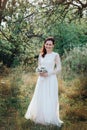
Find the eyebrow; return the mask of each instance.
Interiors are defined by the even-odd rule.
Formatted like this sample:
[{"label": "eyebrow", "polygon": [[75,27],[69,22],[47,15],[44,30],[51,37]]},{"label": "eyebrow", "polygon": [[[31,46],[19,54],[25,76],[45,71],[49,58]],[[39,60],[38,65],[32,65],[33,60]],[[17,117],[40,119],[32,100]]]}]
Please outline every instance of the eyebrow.
[{"label": "eyebrow", "polygon": [[45,43],[51,45],[53,44]]}]

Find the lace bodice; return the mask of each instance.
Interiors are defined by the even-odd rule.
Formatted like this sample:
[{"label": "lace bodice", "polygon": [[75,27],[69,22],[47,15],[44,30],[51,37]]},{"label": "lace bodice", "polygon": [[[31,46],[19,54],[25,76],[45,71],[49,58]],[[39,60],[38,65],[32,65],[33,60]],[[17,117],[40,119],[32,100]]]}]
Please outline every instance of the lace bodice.
[{"label": "lace bodice", "polygon": [[40,54],[38,60],[38,65],[39,67],[43,66],[47,69],[48,73],[48,75],[56,74],[60,72],[61,70],[61,63],[60,58],[58,53],[54,52],[53,52],[49,54],[44,55],[46,56],[44,57],[43,58]]}]

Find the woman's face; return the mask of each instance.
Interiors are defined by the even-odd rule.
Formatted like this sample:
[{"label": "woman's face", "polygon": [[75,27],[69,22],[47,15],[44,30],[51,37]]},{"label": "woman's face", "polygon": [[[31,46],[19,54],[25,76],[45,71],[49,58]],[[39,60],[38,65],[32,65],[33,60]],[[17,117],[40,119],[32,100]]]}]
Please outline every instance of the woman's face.
[{"label": "woman's face", "polygon": [[45,48],[47,52],[51,52],[54,46],[53,42],[51,40],[47,40],[49,41],[46,41],[45,46]]}]

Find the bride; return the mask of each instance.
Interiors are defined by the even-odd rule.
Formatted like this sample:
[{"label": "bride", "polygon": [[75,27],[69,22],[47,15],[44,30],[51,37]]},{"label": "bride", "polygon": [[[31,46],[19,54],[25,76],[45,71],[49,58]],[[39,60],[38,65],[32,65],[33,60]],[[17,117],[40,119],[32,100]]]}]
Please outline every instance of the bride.
[{"label": "bride", "polygon": [[[31,101],[25,114],[25,118],[34,121],[36,123],[47,125],[51,124],[56,125],[60,127],[63,123],[64,122],[60,120],[59,115],[59,106],[58,89],[58,81],[56,75],[57,74],[61,71],[61,64],[59,54],[55,52],[53,52],[54,42],[54,38],[50,37],[44,41],[44,44],[41,52],[38,59],[38,66],[39,70],[38,72],[39,76],[37,81],[35,89],[34,94]],[[46,71],[40,70],[41,67],[45,68]]]}]

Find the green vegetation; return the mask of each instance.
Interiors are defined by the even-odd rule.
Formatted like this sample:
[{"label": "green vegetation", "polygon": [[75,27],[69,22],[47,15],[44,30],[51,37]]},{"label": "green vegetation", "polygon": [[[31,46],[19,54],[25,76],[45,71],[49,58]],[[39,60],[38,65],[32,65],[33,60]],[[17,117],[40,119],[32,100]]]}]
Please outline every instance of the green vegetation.
[{"label": "green vegetation", "polygon": [[[15,129],[22,130],[26,129],[27,130],[32,129],[36,129],[36,130],[40,129],[45,130],[52,129],[58,129],[58,127],[50,125],[51,126],[48,126],[38,125],[29,120],[24,119],[24,115],[33,95],[38,75],[35,73],[29,72],[28,70],[26,73],[25,69],[26,70],[24,66],[20,66],[18,67],[13,69],[13,68],[9,70],[8,69],[3,72],[3,76],[0,77],[0,107],[1,105],[0,112],[0,119],[1,123],[0,128],[3,129],[7,128],[8,129]],[[82,130],[86,129],[87,125],[86,126],[87,116],[87,111],[86,107],[87,95],[86,97],[87,89],[86,90],[87,86],[86,74],[83,73],[83,71],[79,70],[79,73],[74,73],[73,69],[71,68],[72,69],[69,68],[68,72],[66,71],[67,67],[65,63],[65,66],[63,65],[62,75],[58,77],[59,85],[60,112],[60,116],[61,118],[64,122],[64,125],[59,129],[64,130],[71,129],[71,130],[75,129],[76,130],[78,127],[78,125],[81,129]],[[64,65],[63,61],[67,59],[65,57],[62,62]],[[7,75],[6,73],[7,71]]]},{"label": "green vegetation", "polygon": [[64,67],[64,72],[66,72],[62,75],[66,78],[67,78],[65,73],[67,73],[68,76],[69,74],[68,79],[75,78],[75,76],[78,76],[75,74],[81,75],[81,74],[85,76],[87,75],[87,45],[82,46],[84,47],[75,47],[68,52],[66,50],[62,58],[62,63]]},{"label": "green vegetation", "polygon": [[[42,3],[38,2],[38,4],[35,4],[31,3],[27,0],[26,1],[20,0],[14,1],[16,0],[3,0],[1,4],[2,9],[0,18],[0,62],[1,62],[9,67],[14,67],[22,63],[26,64],[31,65],[36,62],[36,57],[38,56],[40,47],[42,46],[44,39],[48,37],[48,36],[52,36],[54,37],[56,41],[56,45],[55,50],[60,53],[61,57],[64,53],[66,49],[68,52],[71,48],[85,45],[87,42],[87,30],[86,21],[87,19],[86,14],[81,16],[78,14],[86,10],[85,7],[86,9],[85,3],[79,2],[80,5],[81,3],[82,8],[79,12],[78,10],[78,3],[76,9],[76,5],[74,8],[70,8],[69,10],[69,6],[75,6],[74,5],[72,1],[70,5],[68,4],[70,3],[65,2],[65,7],[61,2],[55,3],[58,1],[49,1],[51,2],[43,1]],[[73,20],[74,15],[76,15],[75,19]],[[74,14],[74,12],[78,12],[79,13]]]},{"label": "green vegetation", "polygon": [[86,130],[87,126],[87,102],[86,104],[87,98],[87,78],[86,80],[87,74],[87,11],[86,13],[87,6],[87,2],[82,0],[76,1],[78,0],[68,0],[68,2],[64,0],[48,0],[50,1],[45,0],[36,4],[32,3],[27,0],[4,0],[0,2],[0,130],[16,130],[14,129],[21,130],[58,130],[59,128],[55,126],[49,125],[51,126],[46,126],[34,124],[32,121],[24,119],[24,115],[33,95],[34,90],[37,79],[37,75],[35,71],[37,64],[37,60],[39,53],[40,49],[42,46],[45,38],[52,35],[55,39],[55,46],[54,50],[60,54],[62,63],[62,75],[58,77],[59,83],[60,112],[61,119],[64,121],[64,125],[59,129],[64,130]]}]

